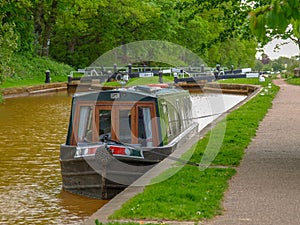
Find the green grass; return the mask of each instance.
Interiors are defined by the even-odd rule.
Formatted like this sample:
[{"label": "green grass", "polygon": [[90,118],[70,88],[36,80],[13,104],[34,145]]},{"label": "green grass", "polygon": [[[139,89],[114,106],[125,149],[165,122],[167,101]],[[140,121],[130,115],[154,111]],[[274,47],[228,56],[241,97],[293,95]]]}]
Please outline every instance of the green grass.
[{"label": "green grass", "polygon": [[214,215],[220,214],[222,209],[219,202],[228,186],[227,181],[236,172],[232,169],[207,169],[204,171],[200,171],[197,167],[185,166],[171,178],[157,184],[146,187],[143,193],[138,195],[124,204],[121,210],[115,212],[111,218],[116,219],[126,218],[131,219],[156,219],[181,220],[197,220],[205,218],[210,218]]},{"label": "green grass", "polygon": [[270,78],[267,78],[265,82],[260,82],[258,78],[239,78],[235,79],[230,79],[218,80],[218,83],[223,83],[240,84],[245,84],[258,85],[267,86],[267,84],[271,81]]},{"label": "green grass", "polygon": [[[228,186],[228,180],[236,173],[234,168],[221,169],[211,168],[201,171],[196,167],[186,165],[178,172],[167,180],[146,187],[143,193],[139,194],[124,204],[122,208],[109,217],[112,219],[130,219],[141,220],[145,219],[154,220],[173,220],[184,221],[182,220],[197,221],[204,219],[211,218],[222,213],[221,201]],[[234,166],[239,164],[243,156],[245,148],[247,147],[255,135],[259,124],[272,104],[272,101],[279,89],[279,88],[273,85],[271,89],[267,87],[272,80],[268,78],[265,83],[259,83],[258,79],[245,79],[227,80],[228,83],[241,83],[260,84],[265,87],[265,90],[242,106],[231,113],[226,119],[226,132],[219,153],[212,164]],[[204,138],[197,143],[196,149],[191,159],[194,162],[200,162],[201,158],[209,140],[211,133],[221,129],[224,124],[225,120],[223,120],[210,132],[206,134]],[[166,171],[161,176],[171,171]]]},{"label": "green grass", "polygon": [[4,88],[15,87],[36,85],[45,83],[45,71],[50,69],[51,82],[67,82],[67,77],[69,73],[74,69],[69,66],[64,64],[58,63],[48,58],[36,57],[29,57],[21,55],[14,55],[11,60],[10,65],[14,72],[10,77],[7,77],[6,81],[0,85],[0,88]]},{"label": "green grass", "polygon": [[295,85],[300,85],[300,78],[298,77],[291,76],[286,79],[287,83]]},{"label": "green grass", "polygon": [[[157,76],[152,76],[154,77],[137,78],[131,78],[126,85],[127,86],[146,85],[149,84],[158,84],[159,82],[159,77]],[[163,82],[166,83],[172,83],[174,82],[174,78],[171,76],[163,76]]]},{"label": "green grass", "polygon": [[[140,225],[141,223],[130,222],[126,223],[114,222],[109,222],[111,223],[106,223],[106,225],[122,225],[120,224],[124,225],[122,224],[129,225]],[[100,223],[97,219],[95,222],[95,225],[103,225],[103,223]],[[146,223],[149,225],[152,225],[150,224]]]}]

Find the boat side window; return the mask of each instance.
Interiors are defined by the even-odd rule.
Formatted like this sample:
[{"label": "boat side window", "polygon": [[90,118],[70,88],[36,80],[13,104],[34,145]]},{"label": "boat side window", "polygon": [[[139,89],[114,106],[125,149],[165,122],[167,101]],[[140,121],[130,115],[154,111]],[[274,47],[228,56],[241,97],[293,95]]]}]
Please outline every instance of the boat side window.
[{"label": "boat side window", "polygon": [[189,126],[191,122],[192,115],[191,106],[190,100],[187,96],[187,98],[184,98],[183,104],[186,111],[186,118],[187,116],[186,121],[186,126]]},{"label": "boat side window", "polygon": [[109,138],[111,135],[111,110],[104,110],[100,109],[99,112],[99,134],[101,139],[101,136],[108,135]]},{"label": "boat side window", "polygon": [[176,106],[174,112],[175,125],[176,129],[176,133],[180,133],[182,130],[183,129],[182,124],[183,123],[182,119],[183,115],[182,117],[182,112],[179,110],[183,108],[181,106],[180,108],[179,99],[176,99]]},{"label": "boat side window", "polygon": [[119,110],[119,130],[118,135],[119,135],[118,139],[122,142],[129,143],[131,143],[131,110]]},{"label": "boat side window", "polygon": [[191,101],[189,97],[186,98],[187,103],[188,115],[189,121],[188,119],[188,124],[191,124],[192,122],[192,116],[193,118],[192,111],[192,105]]},{"label": "boat side window", "polygon": [[180,110],[179,108],[178,112],[180,111],[182,118],[182,128],[183,130],[187,128],[187,116],[188,116],[185,110],[187,110],[185,107],[184,103],[186,100],[186,98],[185,98],[181,100],[180,105]]},{"label": "boat side window", "polygon": [[81,106],[80,109],[80,117],[78,127],[78,142],[82,142],[86,141],[91,142],[92,140],[92,125],[93,111],[91,106]]},{"label": "boat side window", "polygon": [[186,97],[182,99],[181,102],[181,112],[183,119],[183,128],[186,129],[188,127],[189,123],[189,121],[188,121],[190,117],[189,112],[190,114],[189,109],[186,103],[188,99],[188,97],[187,99]]},{"label": "boat side window", "polygon": [[143,146],[151,147],[153,146],[152,125],[151,114],[150,107],[138,107],[138,142]]},{"label": "boat side window", "polygon": [[168,119],[164,121],[168,123],[167,128],[167,134],[169,138],[173,133],[171,123],[172,123],[171,118],[169,115],[168,106],[166,103],[163,103],[162,106],[165,119],[166,118]]}]

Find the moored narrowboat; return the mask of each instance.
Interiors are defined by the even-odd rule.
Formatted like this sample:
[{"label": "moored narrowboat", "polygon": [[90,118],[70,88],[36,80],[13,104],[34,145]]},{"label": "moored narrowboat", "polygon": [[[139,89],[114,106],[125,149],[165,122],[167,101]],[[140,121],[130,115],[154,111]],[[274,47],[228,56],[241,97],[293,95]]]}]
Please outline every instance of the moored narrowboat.
[{"label": "moored narrowboat", "polygon": [[60,158],[63,189],[70,192],[86,196],[102,199],[111,199],[175,150],[177,146],[196,134],[198,130],[198,124],[192,120],[192,105],[188,91],[172,88],[166,88],[151,86],[138,86],[134,87],[86,93],[78,93],[73,96],[72,106],[66,143],[60,146]]}]

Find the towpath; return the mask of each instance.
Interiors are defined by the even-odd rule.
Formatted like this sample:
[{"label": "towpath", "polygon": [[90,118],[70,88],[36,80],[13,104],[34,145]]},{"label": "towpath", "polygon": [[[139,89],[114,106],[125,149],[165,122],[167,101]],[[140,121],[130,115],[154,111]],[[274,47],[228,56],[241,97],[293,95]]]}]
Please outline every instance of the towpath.
[{"label": "towpath", "polygon": [[296,225],[300,224],[300,86],[287,85],[283,80],[280,79],[273,82],[281,87],[280,91],[273,102],[273,106],[269,111],[264,119],[261,123],[256,136],[248,148],[235,176],[230,183],[229,189],[225,196],[223,205],[225,210],[224,215],[215,218],[203,224],[216,225],[280,225],[284,224],[289,225]]}]

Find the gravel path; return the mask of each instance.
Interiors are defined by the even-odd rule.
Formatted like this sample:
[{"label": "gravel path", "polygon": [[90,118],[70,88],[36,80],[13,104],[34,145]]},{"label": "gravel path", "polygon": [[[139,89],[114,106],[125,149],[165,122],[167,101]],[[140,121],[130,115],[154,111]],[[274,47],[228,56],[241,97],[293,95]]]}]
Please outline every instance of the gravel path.
[{"label": "gravel path", "polygon": [[275,80],[274,83],[282,87],[273,102],[273,106],[261,123],[256,136],[246,151],[244,158],[237,170],[237,174],[230,183],[229,189],[225,196],[224,204],[223,205],[225,210],[224,214],[204,224],[217,225],[277,225],[296,225],[300,224],[300,86],[287,85],[283,80]]}]

